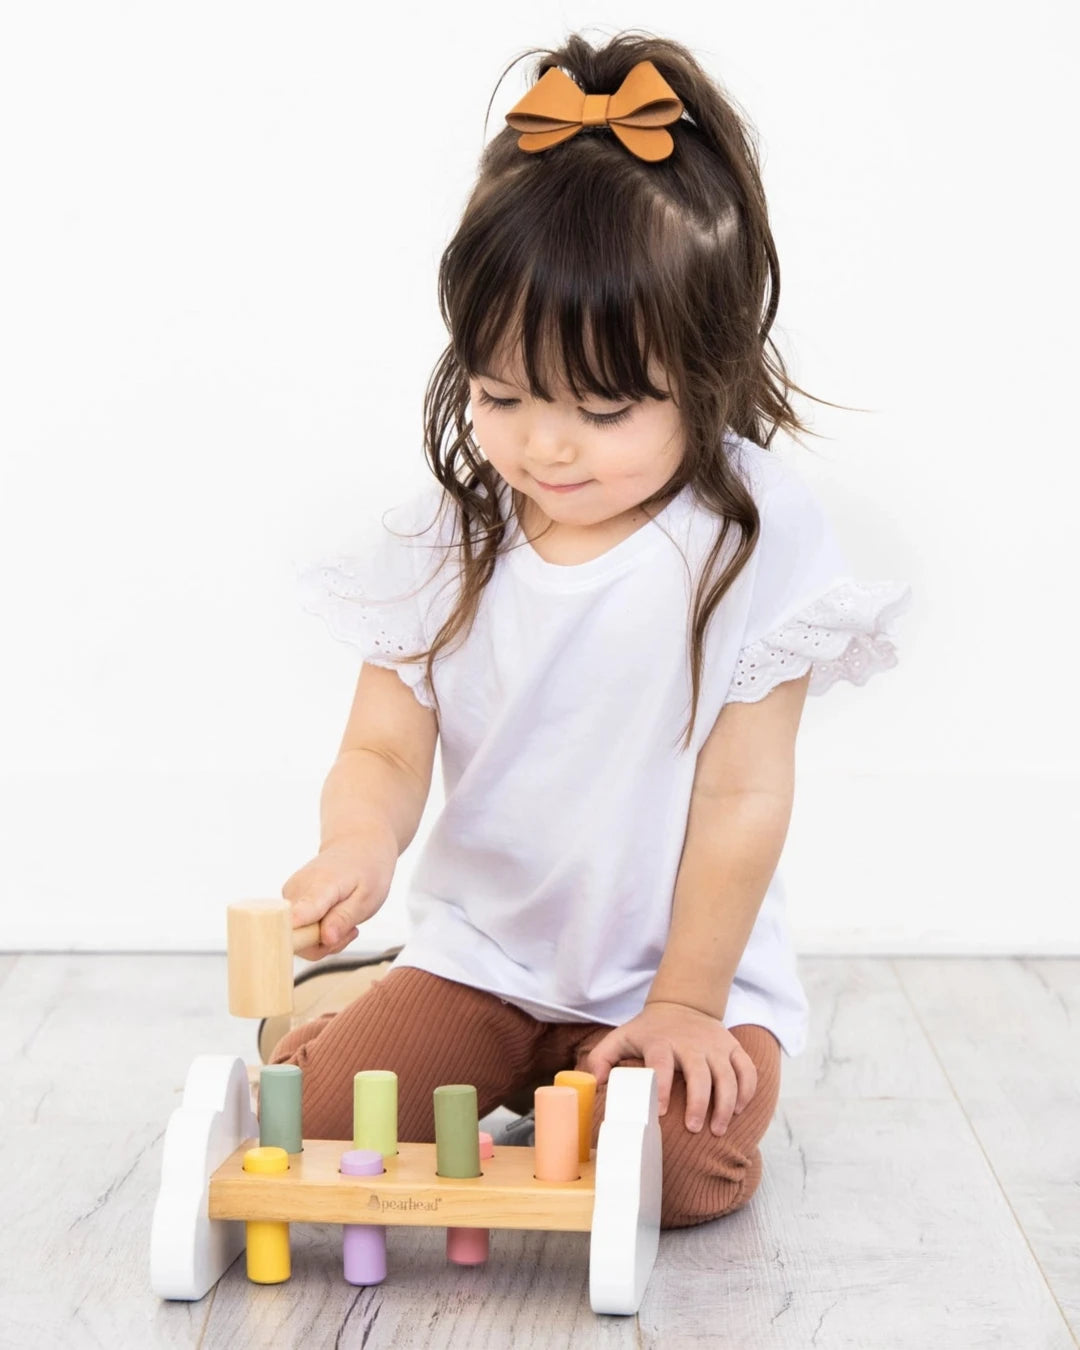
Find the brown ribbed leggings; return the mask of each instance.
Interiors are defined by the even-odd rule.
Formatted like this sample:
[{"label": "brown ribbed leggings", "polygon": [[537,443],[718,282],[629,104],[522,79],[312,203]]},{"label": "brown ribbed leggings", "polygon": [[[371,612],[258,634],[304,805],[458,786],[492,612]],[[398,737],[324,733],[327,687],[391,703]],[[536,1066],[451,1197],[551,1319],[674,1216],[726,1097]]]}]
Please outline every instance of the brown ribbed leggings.
[{"label": "brown ribbed leggings", "polygon": [[[411,967],[393,968],[344,1010],[323,1015],[289,1032],[276,1044],[269,1062],[298,1064],[304,1071],[302,1089],[303,1134],[307,1138],[352,1139],[353,1074],[368,1068],[391,1069],[398,1075],[399,1139],[416,1142],[434,1142],[433,1090],[444,1083],[474,1084],[481,1119],[516,1092],[552,1078],[561,1069],[579,1067],[581,1058],[612,1028],[593,1022],[556,1023],[540,1021],[494,994]],[[779,1093],[781,1047],[771,1032],[759,1025],[747,1024],[728,1028],[754,1061],[758,1077],[756,1093],[741,1114],[732,1116],[723,1136],[710,1130],[712,1102],[699,1132],[686,1129],[685,1080],[676,1067],[666,1113],[661,1116],[663,1167],[661,1227],[667,1229],[705,1222],[745,1206],[759,1184],[763,1165],[758,1144],[773,1116]],[[591,1138],[594,1149],[605,1110],[607,1084],[597,1087]],[[643,1067],[642,1059],[624,1059],[620,1065]]]}]

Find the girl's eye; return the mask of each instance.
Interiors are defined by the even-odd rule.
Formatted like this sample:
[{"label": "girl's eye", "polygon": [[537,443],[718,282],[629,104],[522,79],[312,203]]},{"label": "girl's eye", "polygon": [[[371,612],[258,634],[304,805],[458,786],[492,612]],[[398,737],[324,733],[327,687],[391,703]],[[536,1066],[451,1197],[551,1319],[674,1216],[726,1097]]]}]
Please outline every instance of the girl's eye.
[{"label": "girl's eye", "polygon": [[[631,416],[634,404],[627,407],[615,413],[609,414],[594,414],[581,410],[581,415],[586,422],[592,425],[607,427],[614,426]],[[496,410],[513,408],[519,403],[519,399],[499,399],[488,394],[486,390],[481,387],[479,398],[481,404]]]},{"label": "girl's eye", "polygon": [[485,390],[481,389],[479,401],[482,405],[497,409],[503,409],[512,407],[519,401],[515,399],[498,399],[488,394]]}]

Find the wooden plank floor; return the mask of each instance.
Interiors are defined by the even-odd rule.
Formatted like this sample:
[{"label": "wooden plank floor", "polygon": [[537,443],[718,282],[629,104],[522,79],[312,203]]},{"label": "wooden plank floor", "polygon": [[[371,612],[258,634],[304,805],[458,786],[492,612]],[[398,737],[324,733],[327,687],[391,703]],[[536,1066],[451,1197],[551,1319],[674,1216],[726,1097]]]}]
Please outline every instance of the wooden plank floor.
[{"label": "wooden plank floor", "polygon": [[596,1317],[587,1303],[587,1234],[494,1231],[486,1268],[448,1266],[441,1229],[388,1229],[389,1277],[383,1285],[360,1290],[340,1278],[340,1230],[328,1225],[293,1225],[293,1278],[281,1286],[253,1286],[239,1261],[200,1303],[162,1303],[148,1289],[148,1243],[165,1127],[194,1054],[231,1052],[255,1063],[255,1025],[228,1016],[223,956],[0,955],[0,1024],[5,1029],[0,1120],[7,1159],[0,1233],[0,1347],[166,1347],[170,1350],[305,1346],[546,1350],[609,1346],[749,1350],[1056,1350],[1080,1345],[1080,959],[802,958],[800,968],[814,1012],[806,1054],[783,1062],[780,1105],[763,1145],[766,1172],[747,1208],[706,1225],[662,1234],[657,1265],[637,1318]]}]

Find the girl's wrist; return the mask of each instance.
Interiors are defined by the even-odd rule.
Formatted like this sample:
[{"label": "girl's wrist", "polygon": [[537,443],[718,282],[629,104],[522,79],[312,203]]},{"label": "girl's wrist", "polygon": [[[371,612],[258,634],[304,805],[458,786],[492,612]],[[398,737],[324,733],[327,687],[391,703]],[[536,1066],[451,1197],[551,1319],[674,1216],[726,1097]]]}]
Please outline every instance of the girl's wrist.
[{"label": "girl's wrist", "polygon": [[384,856],[391,866],[395,866],[399,855],[397,836],[389,820],[378,815],[323,838],[319,847],[320,854],[339,849],[347,850],[357,849],[367,853],[374,851]]}]

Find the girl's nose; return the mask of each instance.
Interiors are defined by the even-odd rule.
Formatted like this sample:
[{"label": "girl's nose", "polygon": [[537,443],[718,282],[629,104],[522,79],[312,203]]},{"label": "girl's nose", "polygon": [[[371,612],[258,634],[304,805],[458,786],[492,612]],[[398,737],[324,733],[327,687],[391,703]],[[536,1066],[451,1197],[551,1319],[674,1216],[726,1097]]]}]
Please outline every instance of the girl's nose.
[{"label": "girl's nose", "polygon": [[572,440],[568,434],[565,420],[556,412],[549,408],[533,412],[526,431],[526,449],[531,462],[551,468],[572,463],[576,455]]}]

